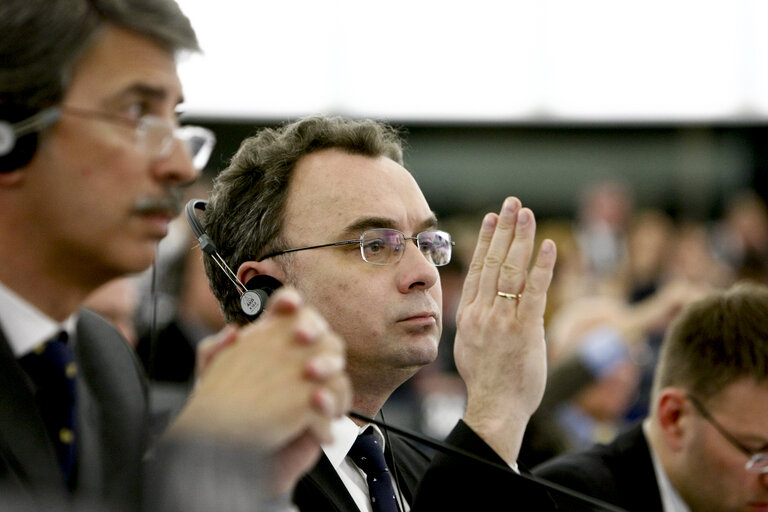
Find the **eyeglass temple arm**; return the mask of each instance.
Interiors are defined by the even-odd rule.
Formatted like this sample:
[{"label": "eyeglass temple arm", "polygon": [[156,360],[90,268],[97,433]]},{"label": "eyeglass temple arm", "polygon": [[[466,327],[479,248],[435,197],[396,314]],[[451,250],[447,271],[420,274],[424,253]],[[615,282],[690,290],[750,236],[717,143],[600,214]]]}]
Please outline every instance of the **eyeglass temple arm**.
[{"label": "eyeglass temple arm", "polygon": [[326,247],[346,245],[353,244],[357,244],[361,243],[361,239],[355,239],[357,240],[352,240],[330,243],[311,246],[278,251],[265,255],[258,259],[257,262],[260,262],[266,259],[279,255],[306,250]]},{"label": "eyeglass temple arm", "polygon": [[755,454],[746,447],[731,434],[722,427],[696,397],[690,394],[686,395],[701,415],[707,419],[723,437],[725,437],[734,446],[747,456],[751,457]]},{"label": "eyeglass temple arm", "polygon": [[49,107],[35,114],[28,118],[14,124],[12,126],[16,136],[19,137],[46,127],[51,124],[59,120],[61,116],[61,109],[58,107]]}]

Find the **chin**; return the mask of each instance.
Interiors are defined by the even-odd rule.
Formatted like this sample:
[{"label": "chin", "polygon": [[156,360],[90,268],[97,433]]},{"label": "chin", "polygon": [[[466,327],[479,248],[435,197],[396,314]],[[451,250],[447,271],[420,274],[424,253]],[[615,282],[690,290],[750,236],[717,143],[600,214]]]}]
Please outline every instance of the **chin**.
[{"label": "chin", "polygon": [[412,346],[409,354],[410,366],[414,366],[420,368],[426,365],[430,364],[436,360],[438,353],[437,343],[431,341],[430,343],[426,343]]},{"label": "chin", "polygon": [[120,274],[130,274],[143,272],[151,266],[155,261],[157,250],[157,243],[145,244],[139,247],[133,247],[129,250],[123,251],[112,260],[113,264],[117,269]]}]

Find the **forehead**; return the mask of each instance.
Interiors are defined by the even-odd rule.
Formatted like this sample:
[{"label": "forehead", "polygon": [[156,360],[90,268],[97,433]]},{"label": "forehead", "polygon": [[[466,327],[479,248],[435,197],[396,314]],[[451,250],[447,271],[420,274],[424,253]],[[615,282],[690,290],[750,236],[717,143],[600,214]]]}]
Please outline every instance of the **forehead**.
[{"label": "forehead", "polygon": [[292,176],[285,213],[284,235],[290,240],[305,242],[315,242],[324,237],[341,235],[348,228],[366,218],[388,219],[393,227],[408,234],[417,229],[423,229],[423,224],[434,216],[420,188],[409,172],[400,165],[386,157],[371,157],[350,154],[334,148],[310,154],[299,160]]},{"label": "forehead", "polygon": [[119,99],[122,95],[149,90],[155,91],[152,99],[175,105],[182,100],[182,88],[178,77],[174,55],[169,51],[137,33],[108,25],[101,30],[92,46],[88,48],[74,67],[71,82],[64,99],[65,103],[83,106],[103,104]]},{"label": "forehead", "polygon": [[729,417],[743,417],[759,415],[763,417],[765,421],[766,432],[768,436],[768,410],[765,406],[768,401],[768,383],[764,382],[757,383],[747,376],[734,381],[709,399],[707,406],[713,412],[718,411]]}]

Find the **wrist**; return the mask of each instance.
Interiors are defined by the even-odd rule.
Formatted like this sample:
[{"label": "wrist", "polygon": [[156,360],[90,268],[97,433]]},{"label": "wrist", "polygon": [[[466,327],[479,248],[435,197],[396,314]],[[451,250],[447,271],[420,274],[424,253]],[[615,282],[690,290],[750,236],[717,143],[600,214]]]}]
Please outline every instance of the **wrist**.
[{"label": "wrist", "polygon": [[522,439],[530,416],[516,414],[509,411],[516,409],[507,405],[505,413],[495,414],[490,409],[473,410],[468,406],[463,421],[509,465],[515,464],[522,444]]}]

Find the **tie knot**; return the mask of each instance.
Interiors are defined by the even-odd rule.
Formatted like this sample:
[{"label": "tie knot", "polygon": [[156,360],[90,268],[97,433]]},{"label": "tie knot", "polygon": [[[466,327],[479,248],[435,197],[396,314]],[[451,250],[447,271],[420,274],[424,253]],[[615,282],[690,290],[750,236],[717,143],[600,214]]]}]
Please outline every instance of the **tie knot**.
[{"label": "tie knot", "polygon": [[358,436],[348,454],[359,468],[360,467],[367,475],[386,473],[388,470],[384,456],[383,448],[372,428],[368,428],[363,433]]}]

